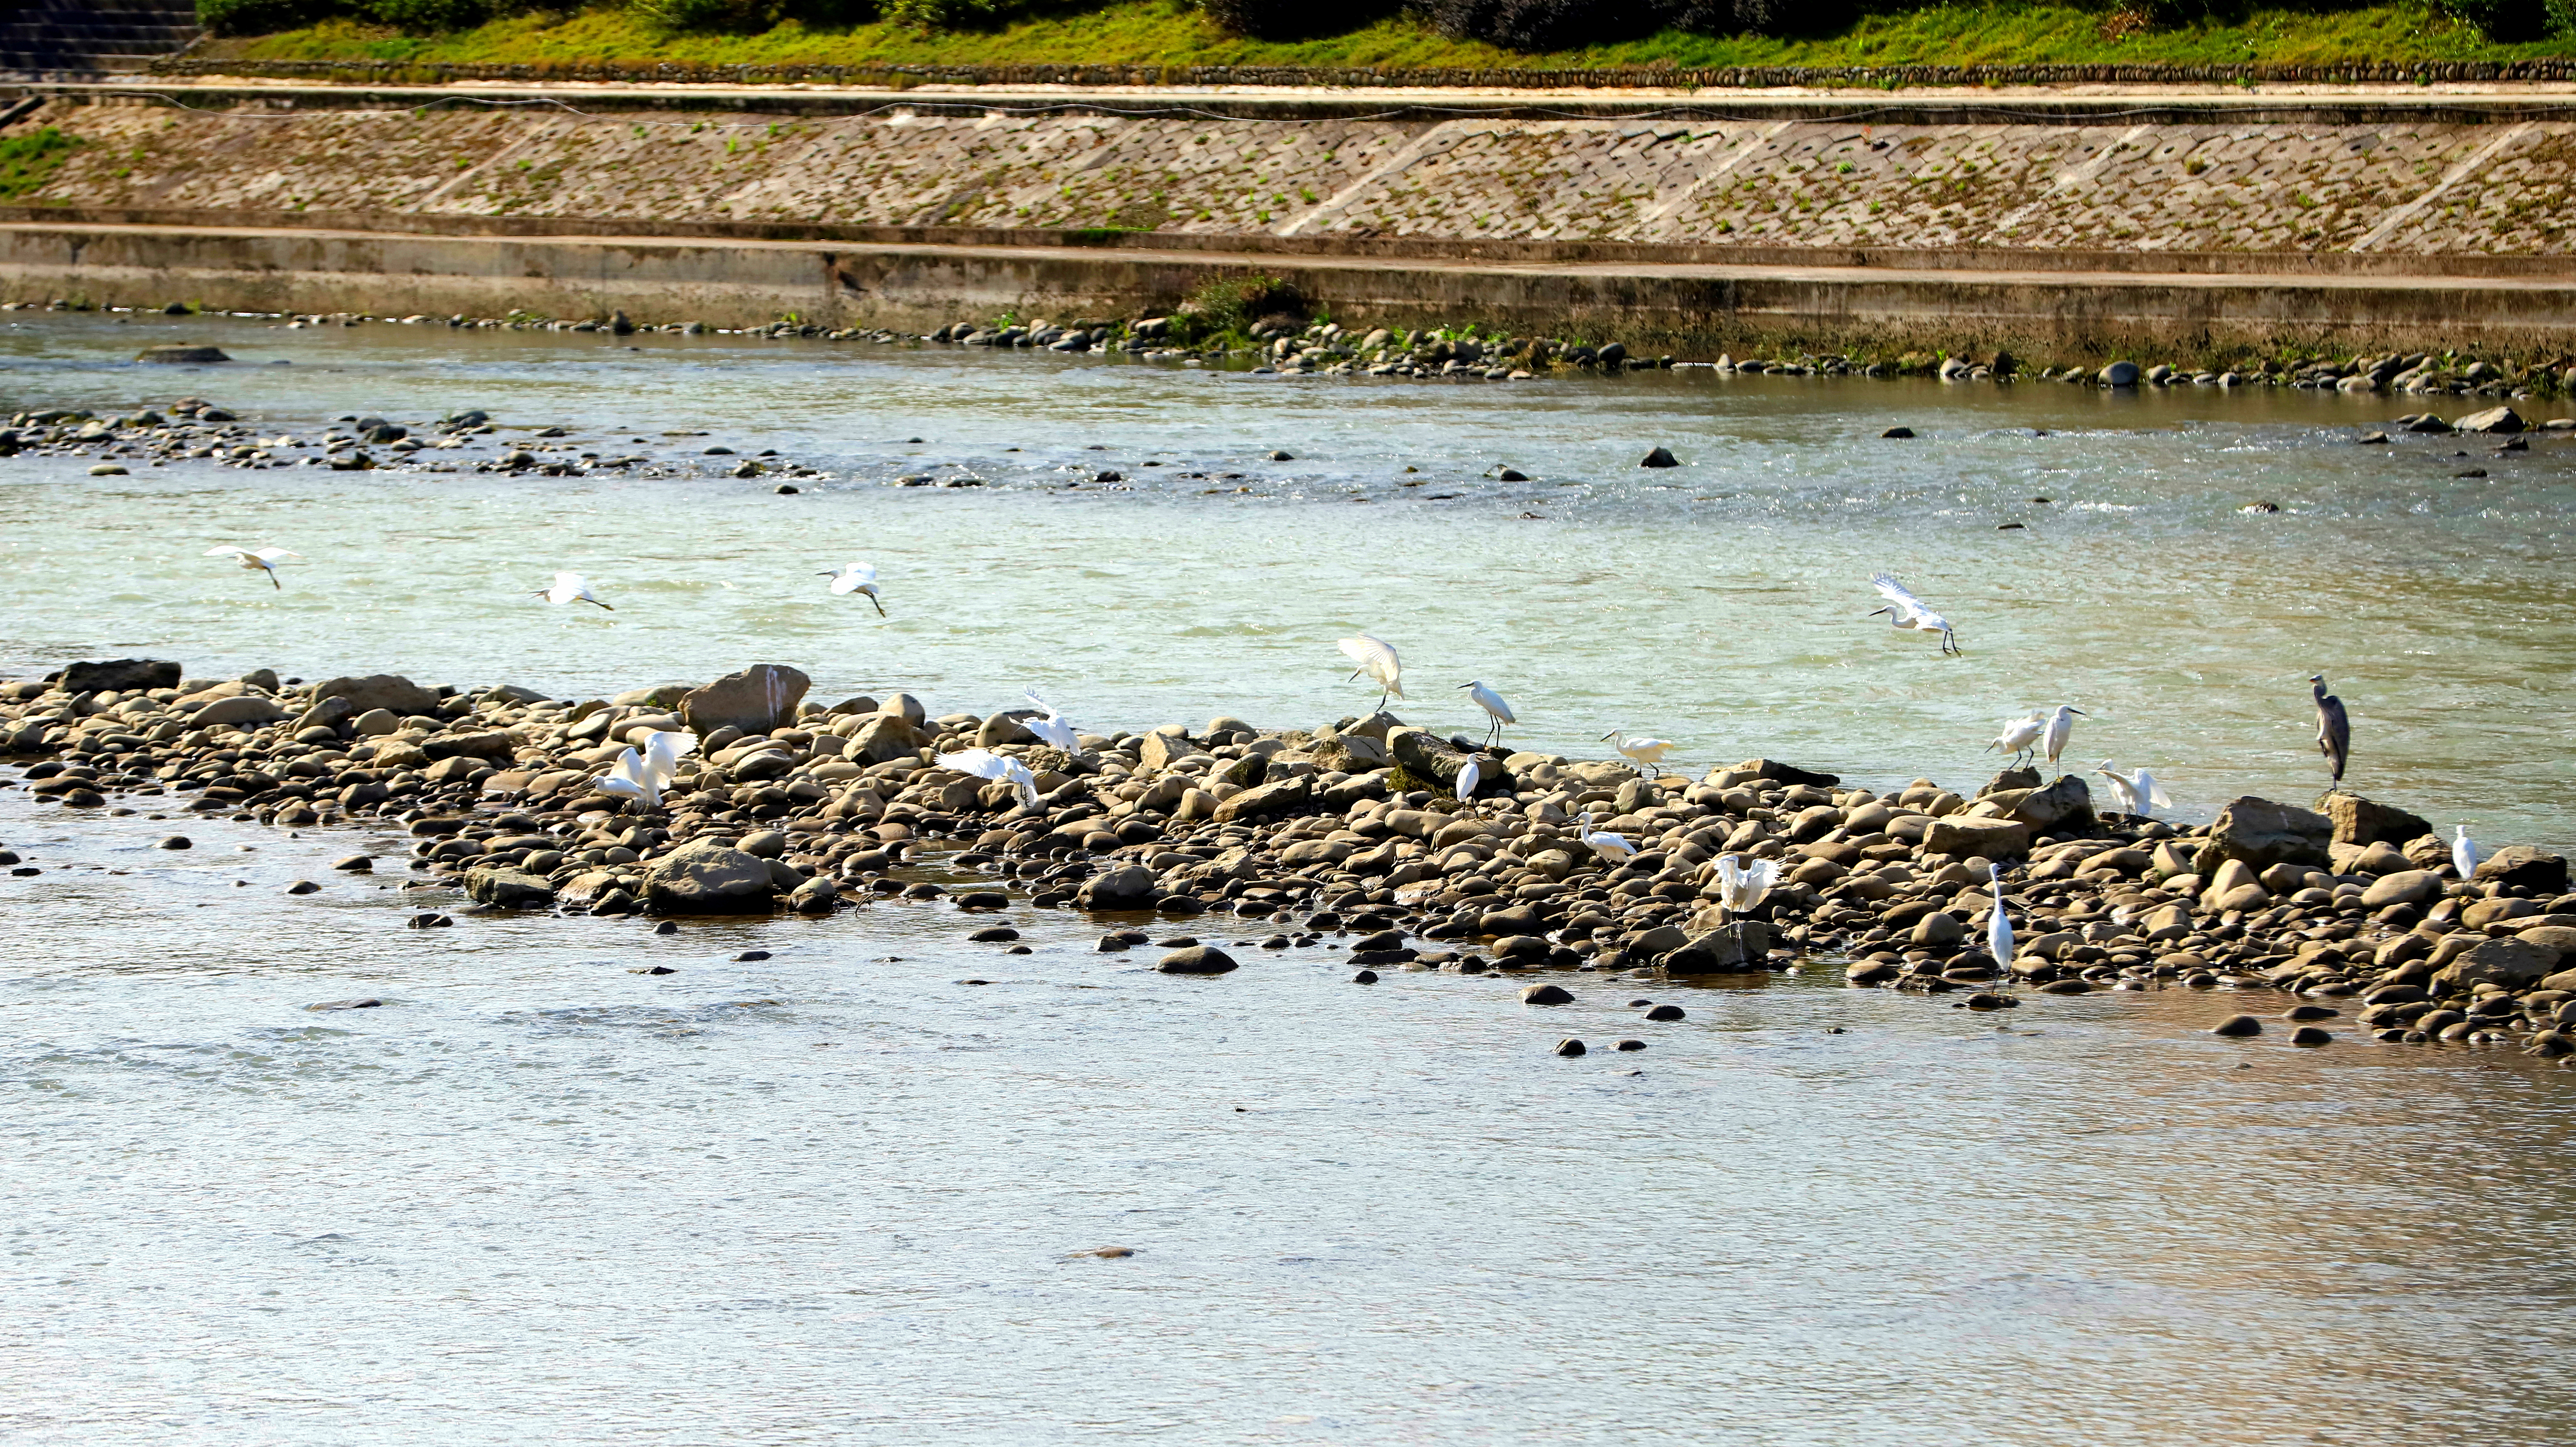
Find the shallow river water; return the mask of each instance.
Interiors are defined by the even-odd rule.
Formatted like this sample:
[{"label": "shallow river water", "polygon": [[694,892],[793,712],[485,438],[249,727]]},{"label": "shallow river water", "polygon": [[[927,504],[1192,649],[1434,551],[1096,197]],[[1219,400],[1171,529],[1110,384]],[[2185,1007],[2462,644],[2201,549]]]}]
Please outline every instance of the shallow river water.
[{"label": "shallow river water", "polygon": [[[410,932],[393,890],[328,871],[354,837],[59,813],[1,790],[0,842],[46,872],[1,881],[0,1426],[33,1442],[1380,1441],[2389,1444],[2554,1440],[2576,1429],[2563,1251],[2571,1073],[2496,1051],[2217,1041],[2206,1025],[2281,997],[2179,991],[2033,999],[2000,1026],[1928,998],[1846,990],[1823,966],[1757,986],[1689,987],[1571,975],[1575,1006],[1530,1010],[1497,980],[1401,972],[1361,988],[1329,949],[1235,950],[1247,967],[1217,981],[1164,978],[1062,912],[1013,911],[1033,954],[969,945],[954,910],[910,903],[656,937],[632,920],[473,918]],[[1480,676],[1514,697],[1529,744],[1576,753],[1613,724],[1674,738],[1692,768],[1765,753],[1881,786],[1919,774],[1973,785],[1995,720],[2046,701],[2090,709],[2074,752],[2154,767],[2192,818],[2244,791],[2302,800],[2318,787],[2304,677],[2322,668],[2354,709],[2357,784],[2503,842],[2571,843],[2564,517],[2575,490],[2559,439],[2504,458],[2455,440],[2354,447],[2388,399],[1716,378],[1704,372],[1492,387],[1288,379],[1075,359],[735,340],[263,328],[241,320],[45,318],[0,334],[0,401],[120,410],[194,391],[299,436],[346,411],[416,423],[466,405],[679,475],[555,478],[166,467],[93,480],[79,460],[0,460],[0,672],[139,651],[222,671],[377,671],[586,694],[777,659],[809,668],[822,695],[911,687],[939,708],[992,709],[1040,683],[1085,727],[1314,723],[1366,708],[1331,643],[1366,627],[1405,650],[1415,720],[1473,728],[1450,686]],[[1865,619],[1875,569],[1898,570],[1961,627],[1963,658]],[[177,371],[113,365],[145,340],[216,340],[255,366]],[[891,619],[821,594],[817,571],[857,557],[881,566]],[[829,472],[786,497],[701,450],[719,443]],[[215,541],[297,549],[283,592],[199,554]],[[524,596],[560,566],[589,572],[616,613],[565,613]],[[980,490],[880,485],[943,463],[988,480]],[[1639,999],[1684,1003],[1686,1021],[1647,1025]],[[1637,470],[1656,443],[1689,465]]]}]

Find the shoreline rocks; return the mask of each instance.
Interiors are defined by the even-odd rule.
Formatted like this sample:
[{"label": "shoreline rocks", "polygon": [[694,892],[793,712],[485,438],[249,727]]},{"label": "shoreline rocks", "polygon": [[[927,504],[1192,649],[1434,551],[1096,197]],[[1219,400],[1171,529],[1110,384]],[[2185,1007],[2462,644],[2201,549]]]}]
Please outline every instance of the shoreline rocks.
[{"label": "shoreline rocks", "polygon": [[[305,684],[264,669],[232,680],[191,679],[166,661],[118,660],[0,685],[0,741],[33,797],[73,811],[118,805],[253,819],[290,828],[402,827],[412,838],[408,889],[453,890],[488,908],[615,915],[835,914],[888,900],[976,915],[1011,904],[1089,911],[1107,920],[1225,916],[1303,935],[1347,934],[1349,966],[1511,977],[1567,969],[1718,980],[1834,961],[1851,985],[1960,996],[1971,1009],[2007,1008],[2017,987],[2058,995],[2171,987],[2278,988],[2357,1014],[2377,1040],[2514,1043],[2551,1055],[2576,1023],[2576,906],[2563,857],[2524,844],[2499,848],[2464,882],[2420,815],[2350,794],[2327,795],[2318,811],[2247,796],[2195,828],[2098,811],[2082,779],[2008,771],[1971,798],[1922,779],[1881,791],[1762,758],[1688,777],[1440,737],[1387,715],[1271,730],[1222,714],[1204,726],[1080,734],[1072,751],[1035,743],[994,708],[938,714],[906,694],[816,702],[800,670],[761,664],[702,688],[658,686],[603,699],[550,699],[522,687],[428,688],[391,673]],[[649,810],[596,788],[617,754],[692,713],[714,725]],[[1778,861],[1780,881],[1750,910],[1722,910],[1716,860],[1729,853]],[[979,740],[1028,767],[1037,798],[934,762]],[[1986,956],[1990,865],[2002,865],[2018,947],[2010,960]],[[1220,975],[1240,962],[1199,941],[1168,941],[1160,971]],[[1614,860],[1586,846],[1574,821],[1586,811],[1634,850]],[[1485,781],[1470,804],[1443,786],[1471,758]],[[337,869],[381,873],[397,861],[355,854]],[[1151,940],[1123,926],[1101,942],[1113,953]]]}]

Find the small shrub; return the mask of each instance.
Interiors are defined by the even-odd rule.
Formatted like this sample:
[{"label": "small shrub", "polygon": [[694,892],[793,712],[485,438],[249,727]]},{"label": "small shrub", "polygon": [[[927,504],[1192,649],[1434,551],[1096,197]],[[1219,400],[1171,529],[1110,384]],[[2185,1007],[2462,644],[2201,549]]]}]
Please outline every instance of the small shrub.
[{"label": "small shrub", "polygon": [[16,200],[40,188],[82,142],[49,125],[31,134],[0,137],[0,199]]},{"label": "small shrub", "polygon": [[199,25],[214,35],[260,34],[297,28],[349,13],[351,7],[337,0],[196,0]]},{"label": "small shrub", "polygon": [[674,32],[756,32],[768,29],[773,22],[772,5],[766,0],[635,0],[634,11],[658,26]]},{"label": "small shrub", "polygon": [[371,16],[379,22],[415,34],[472,29],[495,18],[496,7],[491,0],[370,0],[366,7]]},{"label": "small shrub", "polygon": [[2475,26],[2490,40],[2502,43],[2520,43],[2542,39],[2561,18],[2557,12],[2565,8],[2563,2],[2553,5],[2550,0],[2440,0],[2441,8],[2455,18]]},{"label": "small shrub", "polygon": [[1429,20],[1436,30],[1452,39],[1479,41],[1522,52],[1560,51],[1641,38],[1661,27],[1662,18],[1654,7],[1629,0],[1429,0]]},{"label": "small shrub", "polygon": [[1245,335],[1266,319],[1278,318],[1300,323],[1308,308],[1295,286],[1278,278],[1259,274],[1241,274],[1211,279],[1197,288],[1171,321],[1176,339],[1188,345],[1226,334]]},{"label": "small shrub", "polygon": [[1393,0],[1199,0],[1200,8],[1220,29],[1235,35],[1264,40],[1294,41],[1343,34],[1363,28],[1396,12],[1401,7]]}]

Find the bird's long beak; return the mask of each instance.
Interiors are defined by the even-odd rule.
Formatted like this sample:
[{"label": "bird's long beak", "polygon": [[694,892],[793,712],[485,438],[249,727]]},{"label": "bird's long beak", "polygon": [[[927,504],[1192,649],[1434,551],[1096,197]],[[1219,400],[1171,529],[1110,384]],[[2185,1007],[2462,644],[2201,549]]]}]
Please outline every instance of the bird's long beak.
[{"label": "bird's long beak", "polygon": [[2078,709],[2074,709],[2070,707],[2069,711],[2080,716],[2090,717],[2085,711]]},{"label": "bird's long beak", "polygon": [[1617,737],[1619,733],[1617,729],[1600,736],[1604,740],[1609,740]]}]

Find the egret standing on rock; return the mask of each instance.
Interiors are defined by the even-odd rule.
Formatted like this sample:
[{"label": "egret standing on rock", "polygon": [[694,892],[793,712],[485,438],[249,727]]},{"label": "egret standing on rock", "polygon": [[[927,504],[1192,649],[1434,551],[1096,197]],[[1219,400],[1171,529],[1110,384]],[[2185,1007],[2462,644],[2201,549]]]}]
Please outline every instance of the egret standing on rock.
[{"label": "egret standing on rock", "polygon": [[2467,826],[2463,823],[2457,826],[2457,832],[2452,851],[2452,862],[2461,881],[2465,884],[2474,880],[2479,858],[2477,849],[2467,832]]},{"label": "egret standing on rock", "polygon": [[1593,814],[1588,809],[1578,817],[1578,840],[1596,854],[1614,863],[1624,863],[1636,853],[1634,846],[1621,835],[1606,831],[1595,832],[1592,827]]},{"label": "egret standing on rock", "polygon": [[1471,699],[1489,715],[1490,723],[1487,737],[1490,742],[1499,743],[1503,726],[1517,722],[1515,714],[1505,699],[1497,692],[1480,680],[1474,680],[1459,687],[1470,694]]},{"label": "egret standing on rock", "polygon": [[277,590],[283,591],[276,567],[278,561],[288,558],[300,558],[300,554],[275,546],[254,550],[247,550],[227,544],[209,549],[203,556],[233,556],[243,569],[264,572]]},{"label": "egret standing on rock", "polygon": [[2044,743],[2047,760],[2062,776],[2063,770],[2060,764],[2060,756],[2070,740],[2074,717],[2079,716],[2090,716],[2070,705],[2060,705],[2047,721]]},{"label": "egret standing on rock", "polygon": [[2003,867],[1998,863],[1991,863],[1990,870],[1993,904],[1988,933],[1988,949],[1999,967],[2008,971],[2014,948],[2014,936],[2007,914],[2003,889]]},{"label": "egret standing on rock", "polygon": [[1365,676],[1378,683],[1382,691],[1379,709],[1383,710],[1389,696],[1399,699],[1404,698],[1400,685],[1401,664],[1396,649],[1372,635],[1362,634],[1356,637],[1340,639],[1337,645],[1340,651],[1359,665],[1350,678],[1355,679]]},{"label": "egret standing on rock", "polygon": [[2043,713],[2035,710],[2027,716],[2005,720],[1998,736],[1987,745],[1987,749],[2001,751],[2009,761],[2027,756],[2040,739],[2045,727]]},{"label": "egret standing on rock", "polygon": [[557,571],[552,588],[534,591],[533,595],[555,605],[564,605],[577,601],[589,602],[608,611],[615,610],[597,597],[583,575],[577,572]]},{"label": "egret standing on rock", "polygon": [[1948,654],[1962,652],[1957,643],[1952,625],[1943,616],[1933,612],[1892,574],[1883,572],[1872,576],[1873,587],[1887,602],[1885,606],[1873,610],[1869,616],[1889,615],[1892,626],[1936,633],[1941,638],[1941,653]]},{"label": "egret standing on rock", "polygon": [[2122,812],[2141,817],[2151,817],[2154,808],[2171,808],[2172,802],[2150,772],[2142,768],[2129,775],[2123,775],[2113,770],[2112,761],[2102,760],[2097,772],[2108,780]]},{"label": "egret standing on rock", "polygon": [[829,590],[835,597],[858,593],[868,596],[881,616],[886,615],[876,581],[877,573],[875,566],[859,562],[850,562],[838,571],[826,571],[819,575],[831,579]]},{"label": "egret standing on rock", "polygon": [[1080,753],[1076,730],[1062,718],[1058,710],[1032,687],[1025,692],[1029,702],[1043,712],[1040,717],[1022,720],[1023,727],[1045,744],[1070,755]]},{"label": "egret standing on rock", "polygon": [[2318,743],[2321,754],[2329,761],[2333,785],[2340,785],[2348,764],[2351,736],[2348,715],[2340,698],[2328,693],[2324,675],[2311,675],[2312,690],[2318,721]]},{"label": "egret standing on rock", "polygon": [[1463,804],[1472,800],[1481,781],[1482,773],[1480,761],[1474,757],[1469,757],[1462,764],[1457,773],[1455,785],[1455,797]]},{"label": "egret standing on rock", "polygon": [[1623,730],[1615,729],[1602,736],[1603,740],[1614,741],[1615,750],[1641,766],[1660,766],[1666,754],[1676,746],[1671,741],[1647,737],[1628,737]]}]

